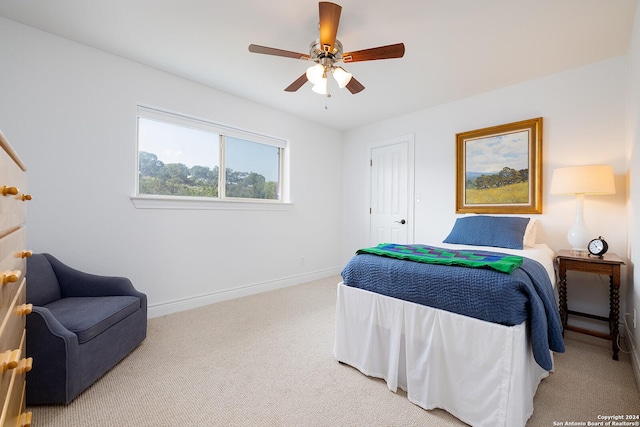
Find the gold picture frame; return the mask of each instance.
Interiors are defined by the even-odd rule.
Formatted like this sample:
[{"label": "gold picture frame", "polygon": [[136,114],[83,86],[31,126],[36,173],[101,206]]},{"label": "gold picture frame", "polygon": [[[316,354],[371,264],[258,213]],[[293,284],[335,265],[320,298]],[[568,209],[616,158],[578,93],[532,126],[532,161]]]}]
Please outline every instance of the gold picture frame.
[{"label": "gold picture frame", "polygon": [[456,213],[534,214],[542,214],[542,132],[543,118],[532,119],[475,130],[456,134],[456,155],[457,159],[456,182]]}]

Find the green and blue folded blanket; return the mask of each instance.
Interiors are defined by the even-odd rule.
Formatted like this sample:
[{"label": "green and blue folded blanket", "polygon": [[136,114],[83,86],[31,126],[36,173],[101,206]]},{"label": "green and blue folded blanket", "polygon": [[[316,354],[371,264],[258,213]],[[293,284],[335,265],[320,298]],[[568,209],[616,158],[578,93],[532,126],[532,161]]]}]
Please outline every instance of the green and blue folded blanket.
[{"label": "green and blue folded blanket", "polygon": [[365,253],[411,261],[434,264],[453,265],[476,268],[488,268],[505,273],[510,274],[523,263],[523,256],[513,255],[473,250],[456,250],[423,245],[404,245],[389,243],[385,243],[369,248],[364,248],[357,251],[357,255]]}]

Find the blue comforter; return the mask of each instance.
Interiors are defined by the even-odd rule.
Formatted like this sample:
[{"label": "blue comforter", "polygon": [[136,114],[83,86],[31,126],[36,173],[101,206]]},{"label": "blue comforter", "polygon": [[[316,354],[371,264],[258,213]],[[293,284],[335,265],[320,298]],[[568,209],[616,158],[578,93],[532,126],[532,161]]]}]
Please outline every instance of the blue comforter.
[{"label": "blue comforter", "polygon": [[521,266],[509,274],[487,269],[420,263],[367,254],[360,254],[353,257],[341,272],[345,285],[363,289],[384,295],[508,326],[513,326],[528,320],[531,335],[533,352],[536,362],[545,370],[552,370],[552,360],[549,351],[564,352],[564,344],[562,336],[562,327],[552,286],[545,268],[536,261],[525,258]]}]

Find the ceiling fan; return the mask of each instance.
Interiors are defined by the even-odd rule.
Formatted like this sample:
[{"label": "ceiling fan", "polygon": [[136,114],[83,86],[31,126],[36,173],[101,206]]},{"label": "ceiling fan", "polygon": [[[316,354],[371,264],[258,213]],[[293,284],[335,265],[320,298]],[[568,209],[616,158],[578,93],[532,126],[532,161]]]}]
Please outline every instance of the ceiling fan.
[{"label": "ceiling fan", "polygon": [[346,63],[384,59],[399,58],[403,57],[405,50],[404,44],[400,43],[344,53],[342,43],[336,38],[342,7],[330,2],[319,2],[319,38],[311,43],[308,54],[295,52],[252,44],[249,45],[249,52],[313,61],[316,65],[309,67],[306,72],[287,87],[284,91],[295,92],[309,80],[313,85],[313,91],[317,93],[330,96],[327,92],[327,75],[332,74],[340,88],[346,87],[353,94],[361,92],[365,87],[343,68],[337,65],[340,61]]}]

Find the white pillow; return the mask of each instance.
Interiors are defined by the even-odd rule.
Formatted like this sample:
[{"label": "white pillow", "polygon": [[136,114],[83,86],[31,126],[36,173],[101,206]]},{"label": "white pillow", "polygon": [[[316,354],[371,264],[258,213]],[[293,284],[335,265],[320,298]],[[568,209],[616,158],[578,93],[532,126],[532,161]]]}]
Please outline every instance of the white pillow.
[{"label": "white pillow", "polygon": [[523,246],[527,246],[532,247],[536,244],[537,225],[537,221],[531,217],[525,231],[523,238]]}]

